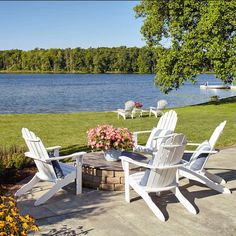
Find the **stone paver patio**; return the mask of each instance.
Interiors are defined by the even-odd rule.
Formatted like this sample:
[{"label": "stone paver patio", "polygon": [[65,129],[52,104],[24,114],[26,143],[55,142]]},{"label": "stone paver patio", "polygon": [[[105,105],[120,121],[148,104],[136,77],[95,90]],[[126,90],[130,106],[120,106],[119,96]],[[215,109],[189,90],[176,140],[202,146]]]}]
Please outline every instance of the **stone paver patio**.
[{"label": "stone paver patio", "polygon": [[168,192],[160,197],[154,196],[155,201],[169,218],[166,222],[162,222],[154,216],[145,203],[135,192],[132,192],[133,201],[129,204],[124,201],[124,193],[120,191],[102,191],[90,189],[83,189],[83,194],[79,196],[74,195],[73,183],[64,190],[59,192],[44,205],[37,207],[33,206],[35,199],[51,186],[47,183],[41,183],[28,194],[18,199],[18,206],[22,213],[26,213],[33,216],[37,219],[37,223],[40,227],[40,231],[34,235],[89,235],[94,236],[101,235],[125,235],[127,236],[138,235],[212,235],[231,236],[236,235],[236,147],[232,147],[221,151],[220,153],[210,157],[207,165],[208,170],[218,174],[229,182],[225,185],[232,190],[232,194],[220,194],[206,187],[195,182],[190,183],[186,179],[180,180],[181,189],[184,195],[188,197],[191,201],[195,203],[199,210],[198,215],[192,215]]}]

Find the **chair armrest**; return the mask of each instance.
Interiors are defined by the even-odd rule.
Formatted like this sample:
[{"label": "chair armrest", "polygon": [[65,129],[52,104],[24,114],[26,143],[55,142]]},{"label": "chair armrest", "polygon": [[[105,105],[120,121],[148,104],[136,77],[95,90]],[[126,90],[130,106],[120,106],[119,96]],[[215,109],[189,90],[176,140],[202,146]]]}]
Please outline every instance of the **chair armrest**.
[{"label": "chair armrest", "polygon": [[155,109],[156,111],[157,107],[150,107],[151,111],[153,109]]},{"label": "chair armrest", "polygon": [[49,150],[61,149],[63,147],[59,146],[53,146],[51,147],[47,147],[46,150],[51,151]]},{"label": "chair armrest", "polygon": [[133,132],[134,144],[137,145],[138,143],[138,135],[141,134],[150,133],[153,131],[151,130],[147,130],[145,131],[141,131]]},{"label": "chair armrest", "polygon": [[[29,157],[35,160],[42,162],[47,163],[51,161],[58,160],[60,160],[68,158],[73,158],[71,159],[76,160],[77,163],[78,161],[78,159],[82,157],[85,153],[86,155],[86,152],[79,152],[69,155],[57,157],[47,158],[43,159],[45,160],[37,158],[33,155],[33,154],[29,152],[26,152],[24,153],[26,157]],[[83,160],[79,161],[79,162],[83,162],[81,161]]]},{"label": "chair armrest", "polygon": [[[213,151],[201,151],[201,153],[211,154],[215,154],[219,152],[220,151],[216,151],[212,150]],[[192,150],[185,150],[184,153],[195,153],[198,151]]]},{"label": "chair armrest", "polygon": [[191,143],[187,143],[187,145],[192,146],[199,146],[201,144],[199,143],[193,143],[189,142]]},{"label": "chair armrest", "polygon": [[53,151],[54,158],[55,157],[59,157],[60,156],[60,152],[59,154],[61,147],[62,146],[55,146],[53,147],[49,147],[45,149],[48,151]]},{"label": "chair armrest", "polygon": [[48,162],[49,161],[58,160],[62,160],[68,158],[72,158],[74,160],[84,155],[85,154],[87,153],[85,152],[76,152],[78,153],[74,153],[69,155],[57,157],[48,158],[44,159]]},{"label": "chair armrest", "polygon": [[133,132],[134,136],[135,135],[146,133],[151,133],[153,131],[151,130],[147,130],[145,131],[141,131]]},{"label": "chair armrest", "polygon": [[140,162],[136,161],[126,156],[122,156],[118,158],[121,159],[123,161],[131,163],[138,166],[143,167],[150,169],[161,169],[159,170],[169,169],[181,167],[184,165],[183,163],[170,166],[162,166],[164,167],[149,165],[151,164],[147,164]]}]

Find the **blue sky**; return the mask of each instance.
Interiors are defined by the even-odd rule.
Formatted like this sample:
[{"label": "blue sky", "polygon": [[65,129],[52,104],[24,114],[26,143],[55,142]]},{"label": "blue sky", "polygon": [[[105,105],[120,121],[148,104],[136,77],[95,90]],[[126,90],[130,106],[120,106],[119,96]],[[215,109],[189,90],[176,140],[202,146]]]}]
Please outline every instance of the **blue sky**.
[{"label": "blue sky", "polygon": [[133,7],[138,4],[138,1],[53,1],[49,2],[45,1],[5,1],[0,3],[0,19],[1,25],[0,46],[0,50],[18,48],[18,49],[29,50],[37,47],[42,48],[71,48],[80,47],[84,48],[93,47],[134,46],[141,47],[146,44],[142,37],[140,30],[142,23],[142,19],[136,19]]}]

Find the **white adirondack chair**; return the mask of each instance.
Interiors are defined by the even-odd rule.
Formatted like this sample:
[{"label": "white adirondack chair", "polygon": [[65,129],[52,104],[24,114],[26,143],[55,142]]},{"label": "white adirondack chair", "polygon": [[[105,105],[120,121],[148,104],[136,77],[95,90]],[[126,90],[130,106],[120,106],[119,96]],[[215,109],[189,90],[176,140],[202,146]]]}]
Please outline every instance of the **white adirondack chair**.
[{"label": "white adirondack chair", "polygon": [[[134,143],[133,151],[138,152],[147,153],[149,154],[158,149],[161,143],[165,141],[165,138],[167,138],[169,134],[173,133],[175,129],[177,122],[177,113],[173,110],[169,110],[171,111],[166,112],[160,119],[156,127],[151,130],[141,131],[135,132],[133,133]],[[145,145],[139,145],[138,142],[138,136],[139,134],[143,134],[146,133],[150,133],[150,135]]]},{"label": "white adirondack chair", "polygon": [[153,113],[157,119],[158,116],[162,116],[164,114],[163,110],[165,109],[168,104],[166,100],[159,100],[157,103],[157,107],[150,107],[149,114],[150,117]]},{"label": "white adirondack chair", "polygon": [[[129,204],[130,200],[130,186],[142,197],[148,206],[151,210],[160,220],[165,221],[166,219],[162,212],[152,200],[148,193],[154,192],[158,193],[169,190],[173,192],[178,199],[187,209],[189,211],[194,214],[197,214],[197,212],[193,205],[183,196],[178,187],[178,173],[177,169],[184,164],[179,164],[183,155],[186,142],[185,136],[182,134],[173,134],[165,143],[161,145],[160,149],[154,155],[153,159],[147,164],[140,162],[134,160],[130,158],[125,156],[121,156],[122,164],[124,170],[125,176],[125,199]],[[129,163],[131,163],[141,167],[147,168],[147,170],[142,172],[138,172],[130,175],[129,172]]]},{"label": "white adirondack chair", "polygon": [[127,117],[131,117],[133,119],[135,115],[135,113],[133,111],[135,107],[135,102],[130,100],[131,101],[127,101],[125,104],[125,109],[119,109],[117,110],[118,118],[118,120],[120,116],[124,118],[125,120]]},{"label": "white adirondack chair", "polygon": [[[39,181],[48,181],[54,183],[51,189],[43,195],[34,203],[35,207],[44,203],[63,187],[76,180],[76,194],[82,193],[82,158],[85,152],[78,152],[71,155],[63,156],[59,156],[59,152],[60,146],[52,147],[46,149],[43,144],[41,140],[32,132],[27,129],[23,127],[22,132],[23,137],[29,150],[30,151],[25,153],[26,156],[32,158],[34,161],[38,170],[38,171],[30,181],[22,187],[16,192],[15,196],[19,196],[24,194],[28,191],[32,189]],[[76,166],[65,164],[58,161],[66,158],[72,158],[76,160]],[[47,150],[51,150],[54,151],[54,157],[49,157]]]},{"label": "white adirondack chair", "polygon": [[205,170],[205,166],[211,154],[214,154],[218,152],[214,150],[214,148],[216,143],[226,124],[226,120],[225,122],[220,123],[215,129],[208,142],[206,139],[202,144],[196,143],[188,143],[188,145],[192,145],[197,146],[196,150],[194,151],[185,151],[185,153],[192,153],[192,155],[188,161],[187,160],[183,160],[183,161],[186,165],[180,168],[180,175],[189,179],[194,180],[206,185],[210,188],[222,193],[226,193],[230,194],[232,192],[227,188],[220,184],[224,184],[227,182],[222,178]]}]

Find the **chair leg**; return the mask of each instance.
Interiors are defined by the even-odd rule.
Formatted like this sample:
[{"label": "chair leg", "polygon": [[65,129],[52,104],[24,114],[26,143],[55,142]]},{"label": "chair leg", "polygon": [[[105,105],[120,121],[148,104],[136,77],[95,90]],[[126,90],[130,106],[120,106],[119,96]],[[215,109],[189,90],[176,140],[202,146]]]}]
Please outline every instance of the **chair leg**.
[{"label": "chair leg", "polygon": [[129,178],[129,163],[124,161],[122,164],[124,169],[125,177],[125,198],[126,202],[130,203],[130,193]]},{"label": "chair leg", "polygon": [[135,184],[135,186],[133,186],[131,185],[136,192],[141,196],[146,203],[150,209],[154,214],[154,215],[162,221],[166,221],[166,219],[164,215],[154,202],[152,200],[148,193],[142,190],[139,186]]},{"label": "chair leg", "polygon": [[187,198],[186,199],[180,191],[178,187],[175,187],[177,188],[171,190],[175,195],[179,201],[188,211],[194,214],[197,214],[197,211],[193,205],[189,202]]},{"label": "chair leg", "polygon": [[76,195],[78,195],[82,193],[82,161],[78,161],[76,165],[76,178],[75,182],[76,186]]},{"label": "chair leg", "polygon": [[183,176],[189,179],[191,179],[197,181],[206,185],[210,188],[215,190],[221,193],[227,194],[231,194],[231,191],[223,186],[217,183],[216,183],[211,180],[207,178],[207,176],[197,173],[186,168],[180,168],[179,172],[181,177],[182,176]]},{"label": "chair leg", "polygon": [[148,206],[154,214],[157,217],[162,221],[166,221],[166,218],[165,217],[159,208],[156,206],[147,192],[144,192],[141,194],[140,195],[144,200]]},{"label": "chair leg", "polygon": [[157,111],[155,111],[155,115],[156,119],[158,116],[157,115]]},{"label": "chair leg", "polygon": [[148,193],[141,188],[140,187],[137,183],[131,180],[130,182],[130,186],[141,196],[146,203],[150,209],[154,214],[154,215],[162,221],[166,221],[166,219],[164,215],[154,202],[152,200]]},{"label": "chair leg", "polygon": [[33,178],[26,184],[19,189],[15,194],[15,196],[20,196],[32,189],[36,183],[37,184],[40,180],[40,177],[39,179],[36,173]]},{"label": "chair leg", "polygon": [[44,203],[48,200],[64,186],[64,185],[59,182],[57,182],[52,188],[38,199],[36,201],[34,204],[36,206],[38,206]]},{"label": "chair leg", "polygon": [[226,182],[224,179],[217,175],[211,173],[205,170],[205,174],[207,178],[208,178],[216,183],[221,184],[225,184]]},{"label": "chair leg", "polygon": [[65,177],[62,179],[58,179],[56,183],[54,184],[50,190],[43,195],[36,201],[34,205],[36,206],[40,205],[44,203],[48,200],[62,188],[72,182],[75,178],[74,173],[70,173],[72,174],[69,174]]}]

